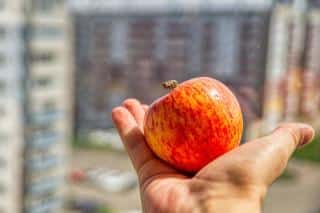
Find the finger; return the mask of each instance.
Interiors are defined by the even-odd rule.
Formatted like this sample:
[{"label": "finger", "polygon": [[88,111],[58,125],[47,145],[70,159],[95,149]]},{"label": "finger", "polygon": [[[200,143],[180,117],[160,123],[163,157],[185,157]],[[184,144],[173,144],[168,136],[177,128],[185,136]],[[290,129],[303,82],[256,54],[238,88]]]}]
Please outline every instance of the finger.
[{"label": "finger", "polygon": [[134,99],[128,99],[124,101],[122,105],[131,113],[136,122],[138,126],[142,131],[143,128],[143,123],[145,112],[141,104],[138,100]]},{"label": "finger", "polygon": [[144,104],[142,106],[145,112],[147,112],[149,108],[149,106]]},{"label": "finger", "polygon": [[120,136],[125,146],[133,165],[139,176],[139,178],[142,183],[145,182],[148,178],[153,176],[158,173],[164,173],[173,172],[173,169],[167,166],[160,161],[154,156],[144,140],[144,137],[141,131],[138,127],[136,122],[131,113],[124,107],[116,107],[112,112],[112,117],[115,124],[118,130]]},{"label": "finger", "polygon": [[[303,146],[308,143],[312,140],[315,134],[315,132],[313,128],[309,125],[300,123],[282,123],[284,124],[280,124],[278,128],[276,128],[274,132],[270,135],[270,139],[274,138],[278,136],[286,137],[289,140],[287,140],[289,152],[292,153],[297,148]],[[289,144],[293,147],[289,148]]]},{"label": "finger", "polygon": [[300,147],[310,142],[314,136],[315,132],[311,126],[305,124],[295,123],[286,123],[280,125],[273,133],[266,137],[261,141],[260,152],[265,154],[261,158],[261,163],[265,166],[264,173],[266,183],[270,184],[282,173],[286,166],[288,161],[292,155],[296,148]]},{"label": "finger", "polygon": [[207,166],[204,170],[199,172],[198,176],[207,178],[211,178],[213,175],[211,171],[224,171],[224,174],[228,174],[229,176],[234,182],[244,184],[252,184],[269,185],[282,173],[286,166],[289,159],[296,148],[309,142],[314,137],[314,130],[308,125],[296,123],[287,123],[279,126],[274,132],[267,136],[245,144],[225,154]]},{"label": "finger", "polygon": [[256,166],[260,168],[261,176],[266,184],[270,184],[282,173],[286,166],[288,161],[293,153],[297,147],[302,146],[310,141],[314,136],[314,131],[312,127],[308,125],[304,124],[296,123],[283,123],[274,131],[269,135],[259,140],[254,141],[246,146],[243,151],[251,155],[256,162]]},{"label": "finger", "polygon": [[120,136],[132,161],[135,169],[138,171],[143,164],[151,158],[154,158],[151,152],[144,142],[144,137],[141,131],[138,127],[136,122],[133,116],[126,108],[122,107],[116,107],[112,112],[112,117],[115,124],[118,130]]}]

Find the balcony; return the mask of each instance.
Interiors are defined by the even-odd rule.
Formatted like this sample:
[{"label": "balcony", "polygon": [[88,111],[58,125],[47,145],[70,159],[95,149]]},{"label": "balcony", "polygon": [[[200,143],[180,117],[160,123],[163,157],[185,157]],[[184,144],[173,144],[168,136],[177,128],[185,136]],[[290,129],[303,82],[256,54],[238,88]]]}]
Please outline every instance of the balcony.
[{"label": "balcony", "polygon": [[48,178],[43,178],[39,180],[32,183],[27,183],[26,186],[26,190],[28,195],[33,197],[34,196],[40,196],[44,194],[52,193],[58,190],[62,183],[62,178],[56,177],[50,177]]},{"label": "balcony", "polygon": [[26,161],[26,166],[28,171],[31,172],[37,172],[51,169],[59,165],[61,161],[61,158],[58,156],[44,156],[46,157],[34,158]]},{"label": "balcony", "polygon": [[30,213],[35,213],[52,212],[58,212],[58,209],[62,207],[63,203],[61,199],[57,198],[50,198],[52,199],[44,200],[40,202],[36,205],[34,205],[26,207],[25,212]]},{"label": "balcony", "polygon": [[36,125],[43,125],[51,123],[56,121],[60,118],[62,117],[63,113],[60,111],[55,110],[52,110],[48,111],[38,112],[32,113],[31,118],[31,122]]},{"label": "balcony", "polygon": [[46,149],[51,146],[58,143],[61,138],[61,135],[55,132],[43,132],[41,133],[33,134],[28,144],[27,143],[28,148],[33,149]]}]

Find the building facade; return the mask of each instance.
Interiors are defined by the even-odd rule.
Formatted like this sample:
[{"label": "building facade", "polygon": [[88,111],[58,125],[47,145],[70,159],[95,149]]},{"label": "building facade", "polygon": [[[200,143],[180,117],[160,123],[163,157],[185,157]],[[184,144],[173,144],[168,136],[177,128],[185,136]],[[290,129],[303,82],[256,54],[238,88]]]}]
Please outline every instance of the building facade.
[{"label": "building facade", "polygon": [[18,212],[22,205],[17,205],[21,200],[23,181],[21,177],[23,173],[23,152],[24,134],[23,125],[24,121],[23,116],[23,86],[22,81],[24,77],[24,61],[23,56],[24,52],[23,29],[23,17],[19,10],[21,3],[20,1],[6,1],[2,0],[0,3],[0,83],[0,112],[1,116],[0,121],[1,130],[0,143],[0,211],[5,212]]},{"label": "building facade", "polygon": [[[8,180],[0,180],[0,185],[5,187],[0,193],[1,200],[0,209],[4,212],[60,212],[63,204],[63,195],[65,188],[65,180],[67,157],[67,144],[71,139],[72,81],[71,50],[67,10],[64,1],[60,0],[0,0],[0,42],[6,45],[1,44],[0,61],[2,72],[0,83],[2,92],[1,99],[1,111],[4,115],[0,125],[8,128],[2,128],[3,134],[1,139],[0,155],[1,159],[0,173],[8,174],[0,177]],[[2,199],[2,195],[7,198]]]},{"label": "building facade", "polygon": [[284,80],[286,72],[288,65],[288,58],[290,42],[290,32],[289,30],[293,15],[292,10],[292,4],[288,2],[277,4],[273,12],[271,22],[268,53],[267,69],[267,73],[265,85],[264,117],[266,121],[267,131],[270,131],[277,123],[283,119],[284,115],[285,104],[284,99],[285,87]]},{"label": "building facade", "polygon": [[302,91],[301,96],[300,111],[306,119],[313,119],[319,116],[320,102],[320,88],[319,84],[320,76],[320,62],[318,59],[320,56],[320,0],[314,0],[309,2],[308,9],[306,16],[306,28],[304,60],[304,71],[302,75]]},{"label": "building facade", "polygon": [[110,113],[113,107],[120,104],[127,97],[134,97],[148,104],[166,92],[161,87],[161,82],[172,79],[182,81],[195,76],[206,75],[223,81],[233,89],[244,106],[247,121],[262,117],[262,107],[259,103],[262,98],[266,59],[269,21],[272,1],[247,1],[243,4],[233,1],[220,2],[206,1],[167,1],[161,0],[153,2],[145,1],[131,5],[126,1],[91,2],[84,0],[70,2],[70,7],[73,13],[75,37],[76,85],[76,125],[78,133],[110,128],[112,124]]},{"label": "building facade", "polygon": [[319,89],[318,82],[320,70],[319,62],[318,58],[320,49],[319,46],[319,20],[318,16],[319,12],[319,1],[294,0],[296,1],[288,1],[277,4],[273,12],[271,23],[267,72],[265,87],[264,116],[265,124],[264,129],[268,131],[274,128],[278,122],[285,121],[296,121],[298,120],[310,123],[319,128],[316,119],[319,114]]}]

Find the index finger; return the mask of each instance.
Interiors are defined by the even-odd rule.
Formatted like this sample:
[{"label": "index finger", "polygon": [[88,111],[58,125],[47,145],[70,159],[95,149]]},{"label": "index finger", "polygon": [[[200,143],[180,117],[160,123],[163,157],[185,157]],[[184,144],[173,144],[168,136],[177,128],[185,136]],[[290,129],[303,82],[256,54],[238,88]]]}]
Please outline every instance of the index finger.
[{"label": "index finger", "polygon": [[154,157],[150,150],[147,146],[144,140],[144,137],[136,121],[130,112],[124,107],[116,107],[112,112],[112,117],[115,124],[118,130],[120,136],[132,161],[133,165],[137,172],[139,171],[143,164]]},{"label": "index finger", "polygon": [[160,174],[168,174],[177,173],[174,169],[168,166],[155,157],[147,145],[145,141],[144,136],[136,121],[133,116],[126,108],[121,106],[114,109],[112,113],[112,117],[117,128],[120,136],[125,146],[130,158],[137,173],[139,177],[140,182],[142,185],[147,182],[147,180]]}]

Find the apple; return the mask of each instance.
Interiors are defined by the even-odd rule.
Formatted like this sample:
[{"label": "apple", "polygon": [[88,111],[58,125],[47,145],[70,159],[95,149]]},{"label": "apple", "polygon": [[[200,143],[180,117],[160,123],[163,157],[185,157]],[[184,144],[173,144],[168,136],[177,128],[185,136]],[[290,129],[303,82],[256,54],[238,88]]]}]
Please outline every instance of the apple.
[{"label": "apple", "polygon": [[240,106],[234,94],[222,83],[217,80],[207,77],[198,77],[186,81],[180,84],[173,80],[164,83],[163,86],[171,89],[171,91],[151,104],[149,109],[146,113],[144,123],[144,133],[146,141],[148,145],[155,155],[175,168],[186,172],[193,173],[198,171],[209,163],[225,153],[233,149],[239,145],[242,136],[243,126],[243,119]]}]

